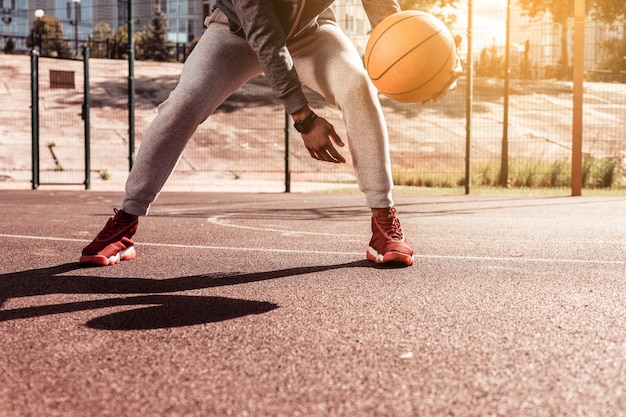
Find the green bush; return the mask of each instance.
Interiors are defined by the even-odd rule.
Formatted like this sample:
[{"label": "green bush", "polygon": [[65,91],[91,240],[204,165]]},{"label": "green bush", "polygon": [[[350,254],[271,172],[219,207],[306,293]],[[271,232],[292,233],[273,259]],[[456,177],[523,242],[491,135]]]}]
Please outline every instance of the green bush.
[{"label": "green bush", "polygon": [[11,37],[9,37],[5,44],[5,45],[3,49],[3,53],[8,54],[14,54],[16,49],[16,45],[14,39]]},{"label": "green bush", "polygon": [[592,188],[609,188],[620,185],[621,180],[620,175],[625,171],[620,158],[614,157],[609,157],[597,158],[590,155],[585,155],[583,162],[583,187]]}]

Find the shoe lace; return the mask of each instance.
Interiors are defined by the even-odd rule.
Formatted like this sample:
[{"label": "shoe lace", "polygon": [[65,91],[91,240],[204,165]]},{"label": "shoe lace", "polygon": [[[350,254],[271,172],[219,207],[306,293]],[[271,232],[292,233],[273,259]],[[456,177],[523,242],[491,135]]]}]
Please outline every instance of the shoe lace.
[{"label": "shoe lace", "polygon": [[398,240],[402,240],[403,234],[399,220],[396,216],[396,212],[395,208],[389,208],[388,215],[384,215],[380,217],[377,216],[377,220],[382,229],[391,239]]},{"label": "shoe lace", "polygon": [[102,240],[106,240],[115,235],[128,226],[133,221],[123,216],[124,212],[118,209],[114,208],[114,217],[110,218],[105,226],[98,235],[96,239]]}]

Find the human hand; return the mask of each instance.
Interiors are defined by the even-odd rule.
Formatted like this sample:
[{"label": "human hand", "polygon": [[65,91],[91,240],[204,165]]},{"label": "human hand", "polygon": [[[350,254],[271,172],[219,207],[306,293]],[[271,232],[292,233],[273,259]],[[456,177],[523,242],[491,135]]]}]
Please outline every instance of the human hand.
[{"label": "human hand", "polygon": [[447,85],[438,93],[433,96],[433,97],[422,102],[424,104],[431,100],[435,102],[444,97],[450,92],[456,90],[457,86],[457,81],[459,77],[463,74],[463,69],[460,58],[458,55],[458,49],[462,41],[462,38],[459,34],[454,36],[455,45],[457,52],[457,61],[455,67],[451,73],[451,78]]},{"label": "human hand", "polygon": [[321,117],[317,117],[314,121],[312,128],[307,133],[301,133],[305,146],[312,158],[322,161],[337,163],[346,163],[344,157],[338,152],[333,143],[342,148],[344,144],[337,133],[335,131],[333,126],[325,119]]}]

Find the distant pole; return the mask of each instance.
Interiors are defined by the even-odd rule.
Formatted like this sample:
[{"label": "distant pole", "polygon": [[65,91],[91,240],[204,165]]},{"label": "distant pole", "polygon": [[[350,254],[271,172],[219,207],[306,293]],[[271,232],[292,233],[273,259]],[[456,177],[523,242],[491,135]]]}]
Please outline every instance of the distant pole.
[{"label": "distant pole", "polygon": [[74,27],[74,32],[75,52],[75,56],[79,56],[78,39],[78,35],[79,13],[78,11],[80,0],[72,0],[73,3],[74,15],[73,23]]},{"label": "distant pole", "polygon": [[39,162],[40,162],[39,151],[39,74],[38,65],[39,51],[34,48],[31,51],[31,159],[32,181],[32,190],[39,188],[40,171]]},{"label": "distant pole", "polygon": [[584,34],[585,12],[585,0],[575,0],[574,11],[574,40],[573,63],[573,118],[572,141],[572,165],[571,180],[572,196],[582,196],[583,157],[582,154],[583,130],[583,92],[584,70]]},{"label": "distant pole", "polygon": [[91,164],[90,133],[90,108],[91,104],[89,87],[90,83],[89,76],[89,66],[90,52],[89,48],[85,46],[83,50],[84,84],[83,83],[84,98],[84,102],[82,110],[82,118],[84,122],[84,128],[85,172],[85,189],[90,189],[91,183],[90,176]]},{"label": "distant pole", "polygon": [[135,146],[135,99],[134,68],[135,54],[134,29],[134,15],[133,0],[128,0],[128,21],[127,25],[128,29],[128,112],[129,134],[129,171],[131,170],[134,164]]},{"label": "distant pole", "polygon": [[[37,36],[38,34],[37,45],[41,56],[44,56],[43,46],[42,39],[42,25],[40,21],[40,20],[44,15],[45,13],[43,9],[37,9],[34,13],[36,20]],[[34,47],[34,39],[33,41],[33,49]]]},{"label": "distant pole", "polygon": [[466,76],[466,136],[465,169],[465,194],[469,196],[471,189],[471,120],[472,112],[473,90],[472,37],[473,13],[472,0],[468,0],[468,14],[467,37],[467,60],[465,72]]},{"label": "distant pole", "polygon": [[508,152],[509,148],[508,137],[509,101],[510,69],[510,29],[511,7],[510,0],[507,0],[506,21],[505,48],[504,98],[503,115],[503,134],[501,148],[501,160],[500,183],[501,187],[507,187],[509,174],[508,172],[509,164]]},{"label": "distant pole", "polygon": [[285,164],[285,192],[290,194],[291,190],[291,182],[290,159],[290,118],[289,114],[285,110],[285,125],[284,130],[285,152],[284,156]]}]

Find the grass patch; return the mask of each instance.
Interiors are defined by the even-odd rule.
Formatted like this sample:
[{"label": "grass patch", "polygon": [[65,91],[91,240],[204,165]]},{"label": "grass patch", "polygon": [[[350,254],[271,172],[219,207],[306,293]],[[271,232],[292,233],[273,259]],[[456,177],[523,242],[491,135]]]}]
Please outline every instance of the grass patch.
[{"label": "grass patch", "polygon": [[[489,162],[482,163],[472,168],[472,190],[482,190],[486,192],[496,193],[506,189],[513,189],[517,193],[528,190],[534,193],[541,189],[570,191],[571,185],[571,164],[569,160],[562,159],[554,161],[525,161],[510,165],[509,170],[508,182],[506,187],[500,186],[500,168],[499,163]],[[626,168],[623,161],[617,157],[594,157],[590,155],[585,155],[583,161],[583,188],[591,190],[610,190],[618,193],[626,191]],[[464,193],[465,177],[464,173],[444,173],[440,174],[424,173],[414,170],[398,170],[393,173],[394,183],[399,186],[418,187],[441,190],[450,189],[461,189]]]},{"label": "grass patch", "polygon": [[448,173],[436,174],[422,173],[414,170],[393,171],[393,178],[394,184],[401,186],[435,188],[452,188],[462,186],[464,182],[464,176],[459,173]]}]

